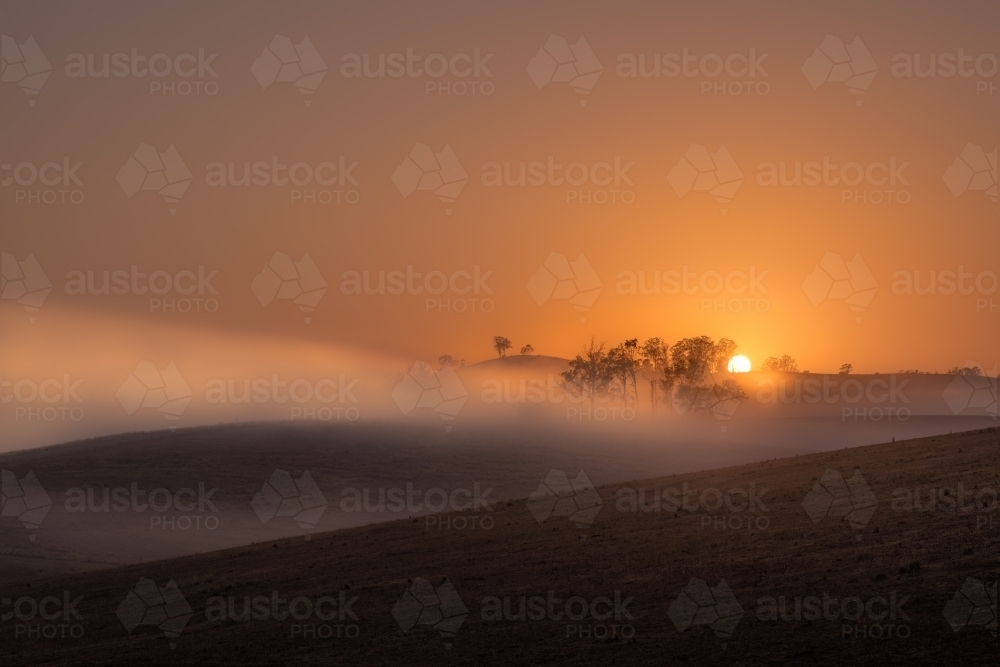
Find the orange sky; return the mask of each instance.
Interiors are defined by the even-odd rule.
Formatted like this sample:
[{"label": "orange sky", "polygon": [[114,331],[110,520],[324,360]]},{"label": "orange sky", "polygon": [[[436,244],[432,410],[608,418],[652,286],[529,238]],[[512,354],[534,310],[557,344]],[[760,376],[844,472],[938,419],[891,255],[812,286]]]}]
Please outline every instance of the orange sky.
[{"label": "orange sky", "polygon": [[[32,35],[53,69],[36,96],[4,82],[0,249],[22,262],[32,253],[54,287],[31,323],[16,299],[0,300],[0,370],[7,376],[75,366],[90,349],[127,349],[138,359],[208,365],[233,341],[260,340],[250,357],[278,371],[300,362],[303,350],[361,350],[385,360],[489,357],[491,336],[502,334],[539,352],[569,357],[589,338],[730,336],[754,362],[787,352],[813,371],[832,371],[846,361],[862,371],[941,370],[973,359],[991,368],[998,356],[1000,219],[983,182],[996,179],[998,87],[995,3],[869,3],[664,6],[660,3],[473,5],[455,2],[437,6],[237,3],[208,8],[196,3],[0,7],[1,30],[20,46]],[[203,312],[168,312],[147,294],[70,294],[73,272],[132,271],[215,273]],[[345,295],[345,272],[408,271],[484,275],[482,294]],[[253,280],[278,251],[297,261],[307,252],[328,288],[309,317],[287,299],[261,305]],[[115,176],[143,142],[163,153],[173,144],[193,178],[180,200],[169,204],[154,190],[125,194]],[[453,203],[420,189],[405,196],[392,175],[416,144],[452,151],[469,178]],[[259,83],[252,68],[277,33],[299,44],[307,35],[327,70],[312,95],[300,94],[292,82]],[[551,252],[586,260],[603,287],[588,313],[526,287]],[[212,164],[272,162],[348,167],[346,176],[324,168],[331,185],[211,185]],[[743,180],[727,203],[669,176],[693,144],[725,150]],[[822,44],[854,44],[857,36],[878,70],[858,95],[844,82],[825,80],[814,89],[804,70]],[[537,86],[528,71],[545,78],[543,47],[552,35],[585,42],[602,70],[584,95],[562,80]],[[192,76],[77,78],[66,63],[133,51],[144,57],[165,52]],[[869,272],[856,280],[877,291],[861,313],[806,281],[829,252],[849,262],[858,254]],[[577,188],[560,183],[561,169],[538,185],[488,185],[492,168],[534,162],[608,164]],[[431,69],[450,59],[457,74],[369,78],[343,76],[352,55],[406,54],[409,48]],[[823,162],[840,166],[856,162],[873,180],[844,188],[839,168],[829,168],[826,185],[767,186],[768,165]],[[899,280],[965,271],[970,293],[906,294]],[[619,280],[642,271],[650,285],[655,271],[690,275],[677,294],[631,295]],[[78,182],[18,185],[46,162],[77,164]],[[688,63],[678,76],[627,77],[624,64],[641,55],[649,72],[655,61]],[[993,166],[968,184],[957,156],[973,161],[992,152]],[[906,77],[902,66],[917,55],[925,68],[934,53],[936,77]],[[167,350],[137,331],[183,330]],[[33,203],[67,190],[82,203]],[[751,271],[760,278],[754,295],[738,290]],[[356,199],[356,203],[301,203],[312,197]],[[752,52],[758,63],[752,78],[741,66]],[[717,275],[735,287],[711,294]],[[210,58],[202,74],[196,71],[199,48]],[[967,75],[946,76],[952,57]],[[113,383],[134,363],[122,358]],[[893,184],[880,164],[897,164]],[[464,75],[478,51],[482,67]],[[177,94],[185,82],[202,94]],[[860,55],[854,69],[869,71]]]}]

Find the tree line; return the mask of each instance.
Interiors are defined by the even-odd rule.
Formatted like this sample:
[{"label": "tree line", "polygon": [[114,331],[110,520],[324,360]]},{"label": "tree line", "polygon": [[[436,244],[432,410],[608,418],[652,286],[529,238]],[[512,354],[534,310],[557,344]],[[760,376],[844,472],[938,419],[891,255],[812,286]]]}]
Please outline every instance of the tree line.
[{"label": "tree line", "polygon": [[725,338],[715,341],[707,336],[681,339],[672,346],[656,336],[641,343],[635,337],[612,347],[592,339],[569,363],[569,369],[562,373],[563,388],[574,397],[593,403],[610,395],[619,399],[627,405],[639,402],[639,382],[643,382],[643,392],[648,388],[651,411],[655,412],[658,401],[670,402],[682,412],[710,412],[726,401],[746,401],[747,395],[733,378],[719,378],[737,347],[735,341]]}]

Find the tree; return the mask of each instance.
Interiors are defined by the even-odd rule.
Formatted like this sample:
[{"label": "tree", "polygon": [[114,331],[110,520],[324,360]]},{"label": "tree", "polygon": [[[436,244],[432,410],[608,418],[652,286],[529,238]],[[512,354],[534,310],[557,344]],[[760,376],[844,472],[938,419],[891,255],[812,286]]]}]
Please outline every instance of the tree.
[{"label": "tree", "polygon": [[789,372],[798,372],[797,360],[786,354],[781,356],[780,358],[770,357],[766,359],[762,366],[762,370],[766,371]]},{"label": "tree", "polygon": [[723,338],[713,345],[713,354],[710,366],[710,372],[714,373],[726,370],[728,365],[728,360],[732,357],[736,350],[737,346],[735,342],[727,338]]},{"label": "tree", "polygon": [[581,353],[569,362],[570,369],[561,374],[563,381],[562,385],[565,391],[571,395],[582,400],[590,400],[592,406],[597,396],[607,391],[613,379],[612,369],[608,361],[608,356],[604,349],[605,343],[597,344],[592,337],[590,342]]},{"label": "tree", "polygon": [[627,404],[629,398],[628,389],[630,381],[635,391],[636,399],[638,395],[636,381],[636,375],[639,365],[640,352],[637,339],[629,339],[608,351],[607,357],[608,369],[614,379],[620,383]]},{"label": "tree", "polygon": [[450,355],[446,354],[439,357],[439,363],[442,369],[455,367],[457,361]]},{"label": "tree", "polygon": [[847,375],[851,373],[853,369],[853,365],[849,363],[846,363],[841,365],[839,370],[839,374]]},{"label": "tree", "polygon": [[527,344],[520,349],[520,355],[531,355],[534,350],[533,346],[531,344]]},{"label": "tree", "polygon": [[608,350],[605,360],[610,380],[611,387],[615,388],[617,393],[623,396],[627,396],[627,386],[628,380],[627,361],[622,353],[621,347],[615,347]]},{"label": "tree", "polygon": [[682,377],[700,377],[706,373],[713,373],[720,372],[726,368],[727,361],[735,352],[738,346],[731,339],[723,338],[716,342],[706,335],[698,337],[682,339],[671,348],[669,370],[677,378]]},{"label": "tree", "polygon": [[710,337],[702,336],[695,338],[686,338],[679,341],[670,349],[669,362],[664,370],[661,385],[668,397],[672,397],[677,405],[683,406],[683,411],[712,412],[726,401],[744,401],[748,397],[735,380],[729,378],[720,383],[715,380],[712,369],[719,367],[720,359],[724,359],[736,351],[736,344],[727,338],[714,343]]},{"label": "tree", "polygon": [[506,350],[511,349],[512,345],[508,338],[501,336],[495,336],[493,339],[493,347],[498,351],[498,356],[502,358],[506,356]]},{"label": "tree", "polygon": [[696,383],[701,381],[704,376],[710,373],[710,367],[714,361],[715,347],[711,339],[706,336],[694,338],[685,338],[680,340],[670,349],[669,362],[665,368],[661,386],[667,394],[671,394],[682,383]]},{"label": "tree", "polygon": [[656,396],[656,389],[660,382],[660,378],[667,364],[668,345],[658,337],[653,337],[644,341],[640,350],[640,368],[649,384],[651,399],[651,410],[655,414]]},{"label": "tree", "polygon": [[628,379],[632,384],[636,399],[638,401],[638,391],[636,381],[637,372],[639,368],[641,355],[637,338],[625,340],[619,347],[622,357],[625,361],[625,371]]},{"label": "tree", "polygon": [[977,366],[956,367],[958,366],[949,369],[948,373],[954,375],[959,375],[980,376],[982,372],[981,368]]}]

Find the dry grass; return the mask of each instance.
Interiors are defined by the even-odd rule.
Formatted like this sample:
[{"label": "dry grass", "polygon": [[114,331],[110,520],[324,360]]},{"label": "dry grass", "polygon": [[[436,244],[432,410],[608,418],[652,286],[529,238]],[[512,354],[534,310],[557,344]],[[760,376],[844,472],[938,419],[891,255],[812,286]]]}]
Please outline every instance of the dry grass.
[{"label": "dry grass", "polygon": [[[563,517],[537,523],[523,501],[505,502],[492,511],[493,529],[440,530],[410,519],[210,553],[8,587],[4,598],[66,591],[85,596],[79,607],[85,634],[80,640],[12,640],[15,621],[4,622],[5,663],[20,664],[512,665],[709,665],[997,665],[997,640],[981,625],[954,632],[943,617],[944,606],[969,576],[994,583],[1000,573],[1000,512],[897,511],[889,503],[894,490],[956,487],[1000,489],[1000,442],[996,428],[795,457],[599,488],[604,504],[592,527],[581,530]],[[276,590],[284,597],[356,594],[357,639],[292,639],[292,621],[207,621],[204,611],[209,596],[269,595]],[[616,590],[628,598],[634,638],[607,640],[569,638],[565,621],[486,621],[480,615],[485,596],[613,596]],[[756,600],[763,596],[889,597],[892,592],[906,599],[908,638],[842,637],[842,620],[764,621],[756,617]],[[766,530],[703,529],[704,512],[619,512],[614,508],[619,488],[683,488],[765,488]],[[176,582],[195,611],[172,651],[158,629],[141,625],[130,636],[116,617],[114,609],[140,577]],[[434,628],[419,625],[403,634],[390,612],[414,577],[452,581],[470,612],[449,649]],[[873,517],[859,530],[834,517],[813,524],[800,503],[828,468],[849,476],[859,469],[879,501]],[[713,586],[724,578],[745,611],[732,636],[724,640],[703,625],[679,632],[667,611],[694,576]]]}]

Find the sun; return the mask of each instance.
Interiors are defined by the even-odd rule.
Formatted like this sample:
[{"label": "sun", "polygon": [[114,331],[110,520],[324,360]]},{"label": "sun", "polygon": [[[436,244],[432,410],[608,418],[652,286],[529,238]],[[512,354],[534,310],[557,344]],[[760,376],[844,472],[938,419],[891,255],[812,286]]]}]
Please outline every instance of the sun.
[{"label": "sun", "polygon": [[748,357],[741,355],[736,355],[731,358],[728,363],[727,368],[730,373],[743,373],[751,371],[751,363]]}]

